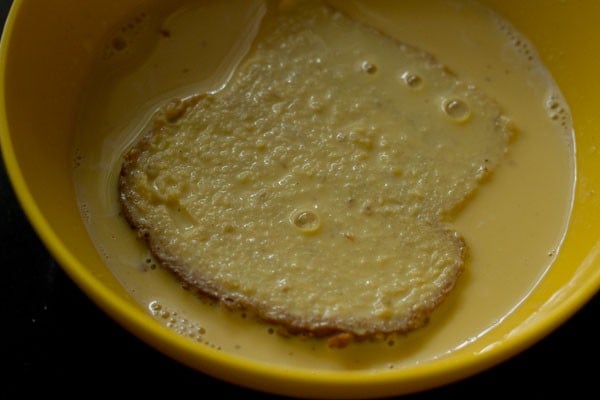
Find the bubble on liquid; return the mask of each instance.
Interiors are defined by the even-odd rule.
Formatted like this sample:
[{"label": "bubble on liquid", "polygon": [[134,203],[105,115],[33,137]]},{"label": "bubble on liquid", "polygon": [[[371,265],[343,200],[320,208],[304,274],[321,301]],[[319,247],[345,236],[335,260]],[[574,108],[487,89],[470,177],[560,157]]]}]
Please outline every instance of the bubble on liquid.
[{"label": "bubble on liquid", "polygon": [[109,254],[104,247],[105,246],[99,245],[98,244],[97,249],[100,254],[105,260],[109,260],[111,258]]},{"label": "bubble on liquid", "polygon": [[81,150],[78,148],[76,148],[74,152],[73,165],[73,166],[75,169],[80,167],[83,160],[83,155],[81,154]]},{"label": "bubble on liquid", "polygon": [[118,52],[119,51],[123,51],[127,46],[127,41],[123,36],[119,35],[112,38],[111,43],[112,48]]},{"label": "bubble on liquid", "polygon": [[523,60],[533,65],[536,64],[539,58],[532,44],[520,34],[517,31],[509,22],[500,18],[496,18],[495,21],[499,29],[505,36],[507,40],[519,54],[523,55]]},{"label": "bubble on liquid", "polygon": [[160,312],[162,309],[162,305],[157,301],[152,301],[149,305],[148,307],[151,312],[154,316],[154,314]]},{"label": "bubble on liquid", "polygon": [[170,38],[171,36],[171,31],[169,30],[164,28],[160,28],[158,31],[161,36],[165,38]]},{"label": "bubble on liquid", "polygon": [[564,101],[559,96],[555,94],[550,94],[546,100],[545,107],[548,117],[553,121],[560,124],[566,130],[570,128],[570,118],[569,114],[568,109]]},{"label": "bubble on liquid", "polygon": [[415,73],[413,73],[409,71],[406,71],[401,74],[401,80],[409,87],[413,89],[419,89],[423,87],[424,83],[423,78],[419,75]]},{"label": "bubble on liquid", "polygon": [[142,272],[147,272],[156,268],[156,264],[152,256],[150,254],[139,260],[138,264],[137,262],[137,269]]},{"label": "bubble on liquid", "polygon": [[[494,19],[499,29],[505,36],[509,44],[512,45],[516,52],[522,56],[522,60],[527,64],[530,70],[540,70],[541,62],[540,58],[532,44],[520,34],[516,30],[510,23],[500,18]],[[571,134],[572,128],[572,123],[569,109],[560,95],[553,94],[548,97],[545,105],[547,113],[550,119],[561,126],[567,134]]]},{"label": "bubble on liquid", "polygon": [[80,215],[81,215],[84,222],[89,223],[91,219],[90,216],[90,212],[87,203],[83,202],[79,204]]},{"label": "bubble on liquid", "polygon": [[471,116],[471,112],[470,108],[466,102],[460,99],[451,98],[453,99],[444,99],[442,102],[442,109],[449,117],[457,122],[464,122],[468,120]]},{"label": "bubble on liquid", "polygon": [[158,264],[153,255],[149,252],[147,252],[142,263],[145,267],[145,270],[154,270],[156,269]]},{"label": "bubble on liquid", "polygon": [[290,222],[299,230],[304,233],[314,233],[319,229],[321,224],[319,216],[314,211],[306,210],[300,210],[294,212],[290,217]]},{"label": "bubble on liquid", "polygon": [[206,330],[203,326],[196,322],[191,320],[181,313],[176,310],[174,310],[157,300],[153,300],[148,305],[148,310],[157,320],[169,328],[181,335],[189,338],[197,342],[203,343],[220,350],[220,346],[207,342],[205,338]]},{"label": "bubble on liquid", "polygon": [[127,53],[132,42],[133,42],[143,29],[148,19],[148,13],[142,12],[135,15],[117,27],[117,28],[109,38],[105,46],[102,57],[105,61],[121,54]]}]

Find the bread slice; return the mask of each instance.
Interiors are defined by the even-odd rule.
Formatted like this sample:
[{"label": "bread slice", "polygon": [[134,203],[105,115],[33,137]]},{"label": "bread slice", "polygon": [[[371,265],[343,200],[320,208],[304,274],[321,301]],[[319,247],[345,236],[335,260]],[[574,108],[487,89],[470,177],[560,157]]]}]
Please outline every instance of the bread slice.
[{"label": "bread slice", "polygon": [[318,2],[305,2],[267,17],[253,49],[222,91],[174,100],[155,113],[150,130],[125,155],[118,186],[123,215],[144,240],[160,263],[202,293],[231,307],[252,311],[261,319],[280,325],[290,332],[330,338],[330,346],[341,347],[354,340],[408,332],[424,325],[431,313],[452,290],[465,265],[466,246],[460,235],[444,222],[445,215],[465,201],[506,152],[513,127],[494,100],[462,80],[424,51],[399,42]]}]

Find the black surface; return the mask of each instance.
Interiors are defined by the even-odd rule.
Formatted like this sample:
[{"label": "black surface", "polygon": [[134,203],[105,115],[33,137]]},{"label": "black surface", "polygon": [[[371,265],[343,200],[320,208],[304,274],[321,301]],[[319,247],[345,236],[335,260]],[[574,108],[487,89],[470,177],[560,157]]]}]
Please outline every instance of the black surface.
[{"label": "black surface", "polygon": [[[217,393],[219,398],[280,398],[245,389],[214,379],[185,367],[155,351],[123,329],[96,307],[63,272],[41,243],[20,208],[2,165],[0,169],[0,264],[2,271],[0,287],[0,399],[22,398],[28,393],[89,395],[102,393],[148,395],[163,393],[173,396],[214,397],[207,392]],[[494,397],[545,398],[563,393],[572,398],[598,398],[600,344],[596,321],[600,311],[600,296],[596,295],[590,302],[561,327],[524,352],[497,366],[468,379],[428,391],[403,397],[409,399],[425,399],[469,397]],[[10,1],[0,0],[0,21],[4,21]]]}]

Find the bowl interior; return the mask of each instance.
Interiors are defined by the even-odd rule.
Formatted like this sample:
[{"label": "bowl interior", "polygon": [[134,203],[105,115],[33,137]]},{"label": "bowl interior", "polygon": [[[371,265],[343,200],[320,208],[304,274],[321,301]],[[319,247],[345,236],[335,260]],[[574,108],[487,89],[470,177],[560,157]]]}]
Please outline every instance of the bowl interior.
[{"label": "bowl interior", "polygon": [[15,1],[2,40],[2,61],[0,68],[1,144],[8,171],[22,205],[40,236],[67,273],[98,305],[130,331],[159,350],[196,369],[233,382],[278,393],[313,396],[344,396],[355,397],[406,393],[464,377],[501,361],[533,343],[561,323],[587,301],[598,289],[600,280],[598,231],[600,227],[600,200],[596,192],[600,179],[600,159],[597,155],[600,125],[596,96],[600,89],[600,81],[591,78],[600,67],[600,59],[594,56],[600,33],[596,20],[600,12],[600,3],[591,0],[583,2],[570,1],[550,3],[540,0],[526,2],[490,0],[486,1],[532,41],[560,87],[572,112],[577,148],[577,181],[572,217],[562,248],[555,263],[529,297],[498,327],[482,338],[444,358],[403,371],[388,371],[373,375],[367,371],[319,372],[272,367],[257,360],[245,359],[194,343],[176,334],[154,320],[129,294],[106,266],[89,236],[80,214],[72,179],[73,157],[72,148],[75,112],[87,74],[92,65],[96,50],[115,21],[122,20],[146,0],[107,2],[103,0],[38,2]]}]

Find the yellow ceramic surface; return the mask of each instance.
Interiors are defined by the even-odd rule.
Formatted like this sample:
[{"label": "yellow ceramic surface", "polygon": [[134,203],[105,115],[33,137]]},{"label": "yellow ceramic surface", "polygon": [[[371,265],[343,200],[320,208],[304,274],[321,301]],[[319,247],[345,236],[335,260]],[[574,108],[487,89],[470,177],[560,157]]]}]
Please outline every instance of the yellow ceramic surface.
[{"label": "yellow ceramic surface", "polygon": [[134,301],[104,264],[88,235],[80,215],[73,186],[71,150],[75,108],[81,88],[93,54],[111,23],[124,17],[144,1],[66,0],[44,1],[16,0],[12,9],[2,39],[0,71],[0,139],[7,169],[21,204],[43,241],[73,280],[107,313],[141,339],[163,352],[191,367],[231,382],[276,393],[310,397],[368,397],[403,394],[437,386],[477,373],[508,358],[537,341],[567,319],[595,294],[600,285],[600,199],[596,191],[600,186],[600,115],[597,111],[600,86],[595,74],[600,68],[597,47],[600,42],[600,3],[593,0],[584,1],[532,0],[527,2],[491,0],[486,1],[532,41],[560,87],[572,111],[577,148],[577,181],[572,218],[564,243],[554,265],[520,307],[488,335],[446,357],[407,369],[376,372],[362,371],[334,372],[276,368],[260,361],[244,359],[204,346],[200,346],[162,326]]}]

